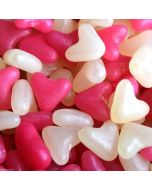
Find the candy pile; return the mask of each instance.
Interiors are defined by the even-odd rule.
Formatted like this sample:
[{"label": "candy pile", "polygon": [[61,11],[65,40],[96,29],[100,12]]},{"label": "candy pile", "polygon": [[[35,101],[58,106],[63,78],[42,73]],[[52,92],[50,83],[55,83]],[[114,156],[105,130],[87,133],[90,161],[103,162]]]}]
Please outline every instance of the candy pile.
[{"label": "candy pile", "polygon": [[7,170],[12,171],[16,170],[55,171],[142,171],[152,170],[152,67],[152,20],[145,19],[135,20],[87,19],[74,20],[70,19],[23,19],[17,20],[0,20],[0,170]]}]

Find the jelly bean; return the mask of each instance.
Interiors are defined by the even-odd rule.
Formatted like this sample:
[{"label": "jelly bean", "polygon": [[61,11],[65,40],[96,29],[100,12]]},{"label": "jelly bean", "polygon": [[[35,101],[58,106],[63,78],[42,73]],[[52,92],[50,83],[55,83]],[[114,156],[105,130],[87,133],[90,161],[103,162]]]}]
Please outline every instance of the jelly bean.
[{"label": "jelly bean", "polygon": [[52,113],[44,111],[41,111],[37,112],[32,112],[25,114],[27,115],[21,116],[21,122],[27,122],[33,124],[33,126],[38,130],[36,131],[41,132],[43,128],[49,125],[52,125],[53,124],[52,117]]},{"label": "jelly bean", "polygon": [[150,168],[150,162],[149,162],[145,160],[138,154],[135,155],[135,156],[130,159],[124,159],[120,157],[119,158],[121,163],[125,170],[126,171],[148,171]]},{"label": "jelly bean", "polygon": [[46,44],[48,43],[46,43],[43,35],[41,34],[34,34],[36,35],[31,35],[27,37],[20,41],[19,45],[19,49],[23,50],[35,56],[41,60],[42,62],[47,64],[47,63],[51,64],[49,63],[53,63],[58,60],[58,55],[56,51],[51,47]]},{"label": "jelly bean", "polygon": [[1,70],[0,71],[0,90],[1,88],[0,93],[0,108],[1,110],[10,109],[11,107],[11,89],[15,81],[19,79],[20,75],[20,74],[19,70],[13,67],[7,67]]},{"label": "jelly bean", "polygon": [[9,129],[16,128],[20,123],[20,117],[16,114],[10,111],[0,111],[0,122],[1,120],[0,125],[0,131],[7,129]]},{"label": "jelly bean", "polygon": [[19,41],[26,36],[27,36],[32,33],[32,30],[28,29],[20,29],[16,28],[14,24],[12,24],[14,23],[6,20],[0,20],[0,37],[1,35],[0,42],[0,54],[2,57],[4,53],[9,49],[15,48]]},{"label": "jelly bean", "polygon": [[130,21],[132,26],[135,31],[142,31],[150,29],[152,29],[152,19],[131,19]]},{"label": "jelly bean", "polygon": [[151,30],[147,30],[145,31],[140,33],[126,40],[120,44],[120,52],[123,56],[124,55],[132,57],[135,52],[140,48],[143,46],[148,46],[152,47],[152,40],[151,42],[152,36],[152,32]]},{"label": "jelly bean", "polygon": [[73,84],[73,88],[75,92],[81,92],[91,87],[96,85],[97,84],[103,82],[106,77],[106,70],[103,61],[100,59],[97,60],[89,61],[84,64],[81,69],[77,74],[74,79]]},{"label": "jelly bean", "polygon": [[4,60],[6,63],[7,64],[15,67],[30,73],[33,73],[41,71],[42,67],[42,63],[41,62],[38,58],[31,54],[19,49],[11,49],[7,51],[6,51],[4,55]]},{"label": "jelly bean", "polygon": [[50,33],[46,34],[46,40],[48,44],[49,45],[56,50],[61,57],[62,58],[67,61],[66,57],[65,56],[65,52],[67,49],[68,48],[78,41],[78,34],[77,30],[69,34],[65,34],[61,32],[55,31],[51,31]]},{"label": "jelly bean", "polygon": [[116,88],[111,109],[111,113],[110,113],[112,121],[119,124],[127,123],[131,121],[135,121],[141,119],[147,115],[149,111],[149,107],[147,103],[143,101],[139,100],[135,97],[133,86],[132,86],[130,81],[126,79],[124,79],[119,82]]},{"label": "jelly bean", "polygon": [[75,104],[80,110],[89,114],[90,116],[99,121],[105,121],[109,119],[110,117],[109,109],[107,105],[106,104],[112,92],[112,88],[110,83],[106,82],[103,82],[99,84],[86,90],[82,92],[77,94],[75,100]]},{"label": "jelly bean", "polygon": [[[36,73],[31,76],[31,80],[30,82],[34,93],[39,107],[42,111],[52,111],[63,99],[69,92],[71,88],[71,84],[69,80],[65,79],[52,80],[47,78],[43,73]],[[37,82],[38,80],[39,82],[39,83]]]},{"label": "jelly bean", "polygon": [[84,152],[83,153],[81,159],[82,170],[87,171],[104,171],[106,170],[100,158],[95,155],[95,154],[88,150]]},{"label": "jelly bean", "polygon": [[78,110],[74,109],[59,109],[61,110],[56,110],[53,114],[52,118],[54,123],[59,126],[64,127],[68,127],[81,129],[83,127],[93,127],[94,123],[93,119],[87,114]]},{"label": "jelly bean", "polygon": [[68,165],[67,165],[60,170],[63,171],[81,171],[81,170],[80,166],[79,166],[75,164],[70,164]]},{"label": "jelly bean", "polygon": [[148,147],[147,147],[143,149],[140,151],[140,155],[145,159],[149,161],[152,161],[152,146]]},{"label": "jelly bean", "polygon": [[65,33],[69,33],[77,29],[77,22],[72,19],[54,19],[53,22],[53,28],[55,31],[59,31]]},{"label": "jelly bean", "polygon": [[51,159],[51,157],[48,150],[38,133],[33,124],[27,123],[21,123],[21,125],[16,129],[15,138],[15,143],[20,155],[26,164],[27,163],[31,168],[36,169],[42,169],[46,168],[50,165]]},{"label": "jelly bean", "polygon": [[6,66],[6,65],[3,59],[0,57],[0,70],[5,68]]},{"label": "jelly bean", "polygon": [[112,25],[114,21],[113,19],[80,19],[79,23],[78,24],[78,25],[85,24],[83,23],[89,24],[96,28],[96,29],[100,29],[106,27],[108,27]]},{"label": "jelly bean", "polygon": [[1,134],[0,135],[0,164],[2,164],[6,159],[7,154],[6,149],[4,142],[4,141]]},{"label": "jelly bean", "polygon": [[14,22],[14,23],[16,26],[17,27],[22,29],[25,28],[29,28],[31,27],[43,33],[47,33],[51,31],[53,26],[52,20],[50,19],[16,19]]},{"label": "jelly bean", "polygon": [[23,161],[19,154],[17,150],[10,150],[9,152],[8,150],[6,162],[6,167],[8,170],[19,171],[25,171],[30,169]]},{"label": "jelly bean", "polygon": [[66,50],[65,55],[67,59],[74,62],[89,61],[93,60],[98,59],[104,54],[105,50],[105,46],[102,40],[101,40],[92,26],[88,24],[84,24],[80,25],[78,30],[79,40],[77,43],[70,47]]},{"label": "jelly bean", "polygon": [[124,171],[124,168],[122,166],[118,157],[115,157],[117,158],[111,161],[108,161],[102,160],[102,162],[104,165],[107,171]]},{"label": "jelly bean", "polygon": [[81,142],[98,156],[104,160],[109,161],[114,160],[117,156],[118,155],[117,148],[119,133],[117,125],[110,121],[106,121],[100,128],[92,128],[86,127],[79,130],[78,135],[79,138]]},{"label": "jelly bean", "polygon": [[34,105],[35,101],[31,86],[30,85],[27,80],[21,79],[19,80],[17,80],[14,84],[12,90],[11,101],[11,105],[13,112],[19,115],[24,115],[30,111]]},{"label": "jelly bean", "polygon": [[104,43],[106,48],[105,53],[103,57],[107,59],[108,60],[112,61],[116,60],[119,56],[120,55],[119,50],[119,46],[126,37],[127,35],[127,28],[125,26],[121,25],[114,25],[109,27],[108,27],[98,31],[99,38],[100,37],[103,41]]},{"label": "jelly bean", "polygon": [[42,132],[42,137],[45,143],[45,144],[49,150],[53,160],[56,163],[59,165],[64,165],[68,162],[69,158],[70,150],[80,142],[77,136],[78,129],[67,127],[49,126],[47,127],[45,127]]},{"label": "jelly bean", "polygon": [[147,88],[151,88],[152,86],[152,55],[151,57],[152,51],[152,47],[147,46],[143,46],[136,51],[131,59],[130,63],[129,64],[129,68],[131,73],[135,78],[143,87]]},{"label": "jelly bean", "polygon": [[118,145],[118,151],[120,156],[125,159],[131,159],[138,152],[144,148],[151,146],[152,146],[152,140],[151,136],[152,134],[152,129],[146,126],[142,125],[141,125],[137,123],[129,122],[131,123],[124,124],[121,131],[119,140]]}]

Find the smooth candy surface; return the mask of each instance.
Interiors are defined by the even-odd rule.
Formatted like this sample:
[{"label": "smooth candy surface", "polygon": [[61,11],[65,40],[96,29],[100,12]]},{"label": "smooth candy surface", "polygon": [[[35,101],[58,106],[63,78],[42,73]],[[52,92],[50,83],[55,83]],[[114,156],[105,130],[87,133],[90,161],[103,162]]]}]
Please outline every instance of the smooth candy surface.
[{"label": "smooth candy surface", "polygon": [[99,28],[108,27],[112,25],[114,21],[113,19],[80,19],[79,23],[77,24],[80,25],[85,23],[89,24],[98,29]]},{"label": "smooth candy surface", "polygon": [[123,123],[127,123],[131,121],[135,121],[140,119],[144,117],[148,114],[149,110],[149,108],[148,104],[143,101],[137,99],[135,96],[133,87],[130,81],[126,79],[124,79],[119,82],[116,88],[111,109],[111,114],[110,112],[111,118],[111,120],[116,123],[122,124]]},{"label": "smooth candy surface", "polygon": [[120,161],[126,172],[127,171],[148,171],[150,167],[150,162],[146,161],[143,157],[142,159],[142,155],[141,157],[140,154],[136,154],[133,158],[129,159],[124,159],[119,156]]},{"label": "smooth candy surface", "polygon": [[77,133],[78,129],[76,129],[68,127],[63,127],[51,126],[47,126],[49,127],[45,127],[42,132],[42,137],[45,143],[45,144],[49,150],[53,160],[56,163],[59,165],[64,165],[68,162],[69,158],[70,150],[80,142],[77,136]]},{"label": "smooth candy surface", "polygon": [[110,112],[108,107],[107,102],[112,92],[112,88],[110,83],[106,82],[103,82],[82,92],[77,94],[75,98],[75,104],[80,110],[89,114],[90,116],[99,121],[107,121],[110,117]]},{"label": "smooth candy surface", "polygon": [[6,148],[4,142],[2,135],[0,133],[0,164],[1,164],[6,160],[7,154]]},{"label": "smooth candy surface", "polygon": [[147,88],[151,88],[152,86],[152,47],[147,46],[143,46],[135,52],[129,64],[129,68],[131,73],[135,78],[143,87]]},{"label": "smooth candy surface", "polygon": [[43,35],[41,34],[33,34],[35,35],[31,35],[27,37],[20,41],[19,45],[19,49],[23,50],[29,53],[30,53],[38,58],[44,63],[48,64],[53,63],[58,60],[58,55],[56,51],[51,47],[46,44],[48,43],[46,43]]},{"label": "smooth candy surface", "polygon": [[10,129],[15,128],[20,124],[20,117],[16,114],[10,111],[0,111],[0,131],[2,131],[6,129]]},{"label": "smooth candy surface", "polygon": [[98,59],[104,54],[105,50],[105,46],[101,39],[99,37],[94,29],[91,25],[87,24],[83,24],[81,25],[80,25],[78,30],[79,40],[77,43],[70,47],[66,50],[65,55],[67,59],[74,62],[89,61],[93,60]]},{"label": "smooth candy surface", "polygon": [[120,55],[119,50],[119,46],[126,37],[127,36],[127,32],[128,32],[126,27],[123,25],[114,25],[109,27],[108,27],[98,31],[98,34],[99,36],[103,41],[105,45],[105,53],[103,57],[107,59],[108,60],[112,61],[116,60],[119,56]]},{"label": "smooth candy surface", "polygon": [[151,135],[152,137],[152,128],[142,125],[141,125],[137,123],[129,122],[131,123],[124,124],[121,131],[118,144],[118,151],[120,156],[125,159],[129,159],[133,158],[136,154],[138,152],[144,148],[151,146],[152,146],[152,140]]},{"label": "smooth candy surface", "polygon": [[40,110],[45,111],[52,111],[63,99],[69,92],[71,88],[71,83],[69,80],[61,78],[61,79],[56,80],[52,80],[48,78],[42,73],[34,73],[31,77],[31,78],[30,82]]},{"label": "smooth candy surface", "polygon": [[6,110],[11,108],[11,90],[14,83],[14,82],[18,80],[20,76],[20,74],[19,70],[13,67],[7,67],[1,70],[0,71],[0,110]]},{"label": "smooth candy surface", "polygon": [[106,70],[103,61],[101,59],[97,59],[99,60],[96,60],[85,62],[80,71],[78,72],[73,81],[73,88],[75,92],[81,92],[97,84],[103,82],[106,77]]},{"label": "smooth candy surface", "polygon": [[53,26],[52,20],[50,19],[16,19],[14,22],[14,23],[16,26],[17,27],[22,29],[25,28],[29,28],[31,27],[43,33],[47,33],[51,31]]},{"label": "smooth candy surface", "polygon": [[140,151],[140,155],[145,159],[149,161],[152,161],[152,146],[148,147],[147,147],[143,149]]},{"label": "smooth candy surface", "polygon": [[33,92],[31,87],[28,81],[23,79],[19,79],[21,80],[17,80],[14,84],[12,90],[11,101],[11,105],[12,109],[14,112],[15,113],[19,115],[24,115],[32,109],[32,107],[35,102]]},{"label": "smooth candy surface", "polygon": [[131,24],[134,30],[138,31],[142,31],[150,29],[152,29],[152,19],[130,19]]},{"label": "smooth candy surface", "polygon": [[114,160],[117,156],[118,155],[117,148],[119,133],[117,125],[110,121],[106,121],[100,128],[92,128],[86,127],[79,130],[78,135],[81,142],[98,156],[102,159],[108,161]]},{"label": "smooth candy surface", "polygon": [[68,127],[80,129],[83,127],[93,127],[94,123],[93,119],[87,114],[78,110],[74,109],[58,109],[60,110],[56,110],[53,114],[52,118],[54,123],[59,126],[64,127]]},{"label": "smooth candy surface", "polygon": [[11,49],[7,51],[6,51],[4,55],[4,60],[7,65],[10,65],[25,71],[31,73],[33,73],[41,71],[42,67],[42,63],[41,62],[38,58],[31,54],[19,49]]},{"label": "smooth candy surface", "polygon": [[67,165],[60,170],[63,171],[81,171],[81,170],[80,166],[79,166],[75,164],[70,164],[68,165]]},{"label": "smooth candy surface", "polygon": [[42,140],[36,129],[32,124],[28,123],[21,123],[21,125],[16,129],[15,138],[15,143],[18,151],[24,161],[33,169],[42,169],[46,168],[50,165],[51,159],[50,153]]},{"label": "smooth candy surface", "polygon": [[106,170],[103,163],[101,162],[103,161],[92,152],[89,150],[87,150],[83,152],[81,159],[82,170],[85,171],[106,171]]}]

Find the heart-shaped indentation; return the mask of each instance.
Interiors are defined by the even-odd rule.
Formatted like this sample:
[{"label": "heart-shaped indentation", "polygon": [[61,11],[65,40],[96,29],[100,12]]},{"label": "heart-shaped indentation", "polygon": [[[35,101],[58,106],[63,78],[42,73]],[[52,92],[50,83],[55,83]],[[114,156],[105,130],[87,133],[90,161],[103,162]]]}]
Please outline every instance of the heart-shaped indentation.
[{"label": "heart-shaped indentation", "polygon": [[83,24],[81,25],[80,25],[78,30],[79,40],[77,43],[67,49],[65,53],[66,58],[71,61],[76,62],[89,61],[93,60],[98,59],[104,54],[105,50],[105,46],[104,44],[98,35],[95,30],[91,25],[87,24]]},{"label": "heart-shaped indentation", "polygon": [[147,46],[143,46],[135,52],[131,60],[130,59],[129,68],[131,73],[135,78],[143,87],[147,88],[151,88],[152,86],[152,47]]},{"label": "heart-shaped indentation", "polygon": [[22,29],[25,28],[29,28],[31,27],[41,32],[46,33],[50,32],[52,30],[53,24],[51,19],[16,19],[14,22],[16,26],[17,27]]},{"label": "heart-shaped indentation", "polygon": [[131,19],[130,22],[134,30],[138,31],[142,31],[150,29],[152,29],[152,19]]},{"label": "heart-shaped indentation", "polygon": [[67,95],[71,88],[71,83],[69,80],[65,79],[52,80],[48,78],[42,73],[34,73],[31,77],[31,78],[30,82],[35,96],[39,107],[42,111],[52,111],[60,102],[63,98]]},{"label": "heart-shaped indentation", "polygon": [[144,148],[151,146],[152,146],[152,128],[136,123],[130,122],[131,123],[124,124],[121,130],[121,131],[118,144],[118,152],[121,157],[125,159],[130,159],[136,155],[137,153],[138,152]]},{"label": "heart-shaped indentation", "polygon": [[101,82],[103,83],[97,84],[97,85],[86,90],[82,92],[77,94],[75,98],[75,105],[81,110],[87,113],[95,119],[99,121],[107,121],[110,117],[110,113],[109,109],[107,105],[107,102],[112,92],[112,88],[110,83],[106,82]]},{"label": "heart-shaped indentation", "polygon": [[105,53],[103,57],[107,59],[108,60],[112,61],[116,60],[119,56],[120,55],[119,50],[119,46],[125,38],[127,36],[127,32],[128,32],[126,27],[123,25],[114,25],[109,27],[108,27],[98,31],[98,34],[103,41],[105,45],[106,49]]},{"label": "heart-shaped indentation", "polygon": [[95,60],[86,62],[85,62],[80,71],[78,72],[73,81],[73,88],[75,92],[81,92],[97,84],[103,82],[106,77],[106,70],[103,61],[100,59]]},{"label": "heart-shaped indentation", "polygon": [[149,107],[148,104],[143,101],[137,99],[134,93],[134,89],[130,81],[126,79],[124,79],[119,82],[116,88],[114,96],[110,114],[111,116],[111,120],[116,123],[120,124],[127,123],[131,121],[135,121],[141,119],[147,115],[149,111]]},{"label": "heart-shaped indentation", "polygon": [[64,165],[68,162],[69,158],[70,150],[80,142],[77,136],[78,129],[67,127],[47,126],[49,127],[45,127],[42,132],[42,137],[45,143],[45,144],[49,150],[53,160],[56,163],[59,165]]},{"label": "heart-shaped indentation", "polygon": [[118,155],[117,148],[119,133],[117,125],[110,121],[108,121],[104,123],[102,127],[98,128],[94,128],[86,127],[79,130],[78,135],[81,142],[87,147],[91,150],[102,159],[108,161],[114,160],[117,156]]}]

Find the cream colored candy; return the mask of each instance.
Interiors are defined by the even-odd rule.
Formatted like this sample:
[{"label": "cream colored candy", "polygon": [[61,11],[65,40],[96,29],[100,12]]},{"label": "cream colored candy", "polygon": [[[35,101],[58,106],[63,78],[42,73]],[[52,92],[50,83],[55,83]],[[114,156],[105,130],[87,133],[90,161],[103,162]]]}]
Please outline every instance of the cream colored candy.
[{"label": "cream colored candy", "polygon": [[87,114],[78,110],[74,109],[61,109],[57,110],[53,113],[52,118],[54,123],[59,126],[64,127],[68,127],[80,129],[84,127],[93,127],[94,123],[93,119]]},{"label": "cream colored candy", "polygon": [[49,127],[45,127],[42,132],[42,137],[44,141],[44,142],[48,149],[50,153],[52,158],[56,164],[60,165],[64,165],[68,162],[69,158],[70,150],[80,142],[77,136],[77,130],[73,128],[63,127],[51,126],[47,126]]},{"label": "cream colored candy", "polygon": [[6,66],[6,65],[3,59],[0,57],[0,70],[5,68]]},{"label": "cream colored candy", "polygon": [[77,29],[77,21],[75,21],[72,19],[54,19],[53,22],[53,28],[54,30],[59,31],[65,33],[69,33]]},{"label": "cream colored candy", "polygon": [[105,52],[105,46],[103,42],[98,35],[95,30],[91,25],[87,24],[84,24],[80,25],[78,30],[79,40],[77,43],[67,49],[65,53],[66,58],[71,61],[76,62],[90,61],[93,60],[98,59],[103,56],[103,55]]},{"label": "cream colored candy", "polygon": [[2,131],[8,129],[16,128],[20,123],[20,121],[21,121],[19,116],[11,111],[0,111],[0,131]]},{"label": "cream colored candy", "polygon": [[79,138],[82,143],[97,155],[102,159],[108,161],[114,160],[117,156],[118,154],[117,147],[119,135],[119,131],[118,130],[117,125],[110,121],[106,121],[100,128],[91,128],[87,127],[80,129],[80,131],[78,133]]},{"label": "cream colored candy", "polygon": [[25,71],[31,73],[33,73],[41,71],[42,67],[42,63],[41,62],[38,58],[31,54],[19,49],[9,49],[11,50],[7,50],[4,55],[4,60],[6,64],[10,65]]},{"label": "cream colored candy", "polygon": [[[70,71],[67,69],[61,68],[63,69],[59,69],[53,72],[50,76],[51,79],[54,79],[65,78],[71,81],[72,83],[73,79],[73,76],[71,72],[72,71]],[[72,88],[69,92],[61,102],[65,105],[67,106],[71,106],[74,105],[75,93]]]},{"label": "cream colored candy", "polygon": [[89,24],[96,28],[96,29],[100,29],[106,27],[112,26],[112,25],[114,21],[113,19],[80,19],[79,24],[78,22],[79,27],[80,25],[86,23],[84,24]]},{"label": "cream colored candy", "polygon": [[140,48],[146,45],[147,46],[148,46],[152,47],[152,30],[146,30],[132,37],[125,41],[120,44],[120,53],[124,55],[132,57],[135,52]]},{"label": "cream colored candy", "polygon": [[100,59],[95,60],[86,62],[85,63],[81,69],[77,74],[74,79],[73,84],[73,88],[75,92],[80,92],[85,90],[97,84],[103,82],[106,77],[106,70],[103,61]]},{"label": "cream colored candy", "polygon": [[34,97],[32,89],[28,81],[23,79],[19,79],[21,80],[17,80],[14,84],[12,89],[11,102],[12,109],[14,112],[15,113],[19,115],[24,115],[30,111],[30,108],[32,108],[32,106],[35,101],[34,102]]},{"label": "cream colored candy", "polygon": [[135,156],[130,159],[124,159],[119,156],[119,159],[122,165],[126,172],[127,171],[149,171],[150,167],[150,162],[144,159],[140,154],[136,154]]},{"label": "cream colored candy", "polygon": [[129,68],[131,73],[135,78],[143,87],[147,88],[151,88],[152,86],[152,47],[147,46],[143,46],[135,52],[131,60],[130,59]]},{"label": "cream colored candy", "polygon": [[119,82],[116,88],[114,96],[110,114],[111,116],[111,120],[116,123],[120,124],[127,123],[131,121],[134,121],[139,120],[146,116],[148,113],[150,108],[149,107],[147,103],[143,101],[137,99],[135,96],[133,87],[130,81],[126,79],[124,79]]},{"label": "cream colored candy", "polygon": [[118,146],[118,151],[120,156],[125,159],[130,159],[136,155],[136,153],[140,151],[140,150],[149,146],[152,146],[152,128],[148,127],[147,126],[136,123],[130,122],[131,123],[124,124],[121,131]]}]

